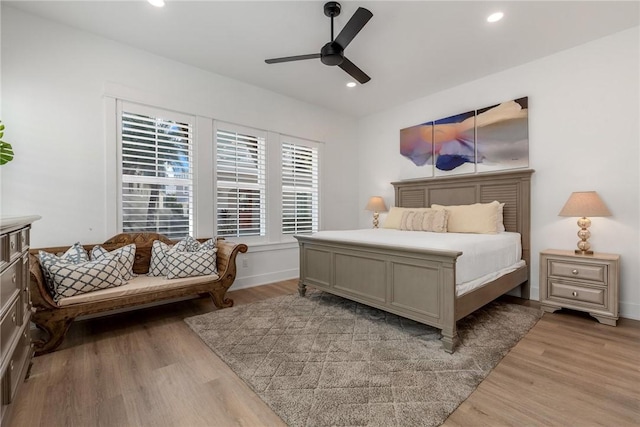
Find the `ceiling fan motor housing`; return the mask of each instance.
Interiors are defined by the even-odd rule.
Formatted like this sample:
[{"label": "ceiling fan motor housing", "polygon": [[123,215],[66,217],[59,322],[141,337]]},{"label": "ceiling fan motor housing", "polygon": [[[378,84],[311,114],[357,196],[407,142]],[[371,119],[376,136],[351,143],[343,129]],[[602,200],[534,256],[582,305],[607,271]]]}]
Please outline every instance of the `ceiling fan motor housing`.
[{"label": "ceiling fan motor housing", "polygon": [[321,50],[321,62],[326,65],[333,65],[331,66],[339,65],[343,62],[344,58],[344,51],[341,46],[334,42],[330,42],[325,44]]}]

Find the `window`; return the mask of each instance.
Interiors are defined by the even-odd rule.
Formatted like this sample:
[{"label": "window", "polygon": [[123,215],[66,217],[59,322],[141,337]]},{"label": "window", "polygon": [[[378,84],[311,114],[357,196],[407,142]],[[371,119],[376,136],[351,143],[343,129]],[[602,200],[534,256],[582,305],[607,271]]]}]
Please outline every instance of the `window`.
[{"label": "window", "polygon": [[120,200],[121,230],[125,232],[134,231],[162,233],[173,240],[193,234],[193,118],[175,113],[127,103],[119,103],[120,159],[121,177]]},{"label": "window", "polygon": [[262,132],[226,124],[218,124],[215,132],[216,138],[216,151],[215,155],[216,171],[216,196],[217,234],[223,236],[266,236],[266,158],[265,145],[266,135]]},{"label": "window", "polygon": [[283,142],[282,147],[282,234],[291,234],[313,233],[318,231],[319,194],[318,183],[318,148],[311,144]]}]

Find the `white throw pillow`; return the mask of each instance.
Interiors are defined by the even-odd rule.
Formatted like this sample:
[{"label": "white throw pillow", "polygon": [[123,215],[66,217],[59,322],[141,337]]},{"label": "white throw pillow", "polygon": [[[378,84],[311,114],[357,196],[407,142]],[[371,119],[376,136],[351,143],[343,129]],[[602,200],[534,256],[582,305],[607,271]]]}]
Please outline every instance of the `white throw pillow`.
[{"label": "white throw pillow", "polygon": [[48,268],[54,284],[54,301],[58,302],[62,298],[68,297],[93,291],[103,289],[119,286],[127,282],[122,277],[120,273],[122,265],[118,257],[114,256],[107,256],[99,260],[89,261],[82,263],[74,264],[63,261],[55,261],[49,264]]},{"label": "white throw pillow", "polygon": [[99,245],[94,246],[91,251],[91,260],[99,260],[109,256],[113,256],[118,257],[122,265],[121,272],[122,278],[125,280],[129,280],[136,276],[133,272],[133,266],[135,261],[136,245],[134,244],[130,244],[109,252],[106,249]]},{"label": "white throw pillow", "polygon": [[207,250],[201,250],[197,252],[186,252],[171,250],[167,252],[167,279],[181,278],[217,274],[216,267],[216,255],[217,249],[211,249]]},{"label": "white throw pillow", "polygon": [[55,294],[53,279],[49,273],[48,267],[54,262],[64,262],[74,264],[76,264],[89,261],[89,255],[82,245],[78,242],[77,242],[69,248],[66,252],[58,257],[54,254],[43,251],[39,251],[39,259],[45,281],[47,288],[52,296]]},{"label": "white throw pillow", "polygon": [[213,250],[213,256],[214,270],[212,274],[217,274],[217,267],[215,254],[217,251],[215,239],[210,239],[202,243],[189,236],[172,246],[164,243],[158,240],[153,241],[149,271],[148,275],[157,277],[168,276],[168,251],[195,253],[195,252]]}]

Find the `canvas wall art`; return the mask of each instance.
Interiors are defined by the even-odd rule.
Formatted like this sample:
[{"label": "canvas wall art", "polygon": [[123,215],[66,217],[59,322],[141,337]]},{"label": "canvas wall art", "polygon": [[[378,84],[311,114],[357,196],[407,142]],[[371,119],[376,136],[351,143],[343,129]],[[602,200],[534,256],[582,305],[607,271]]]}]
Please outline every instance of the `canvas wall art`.
[{"label": "canvas wall art", "polygon": [[400,153],[414,165],[424,169],[424,176],[436,176],[479,172],[528,167],[528,97],[518,99],[406,128],[400,131]]}]

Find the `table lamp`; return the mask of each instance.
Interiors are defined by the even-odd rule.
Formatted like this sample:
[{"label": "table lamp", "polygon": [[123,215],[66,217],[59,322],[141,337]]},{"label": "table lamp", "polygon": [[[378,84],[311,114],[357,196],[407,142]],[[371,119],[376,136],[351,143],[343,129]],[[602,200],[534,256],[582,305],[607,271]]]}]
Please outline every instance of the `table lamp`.
[{"label": "table lamp", "polygon": [[611,216],[611,213],[595,191],[588,191],[586,192],[573,192],[558,215],[568,217],[579,217],[577,223],[580,228],[577,234],[581,239],[577,244],[578,248],[575,253],[581,255],[592,255],[593,251],[590,250],[590,246],[588,239],[591,235],[588,229],[591,225],[591,221],[588,217],[598,217]]},{"label": "table lamp", "polygon": [[386,212],[387,208],[384,201],[382,197],[378,196],[371,196],[364,210],[373,211],[373,228],[378,228],[379,222],[378,217],[379,219],[379,212]]}]

